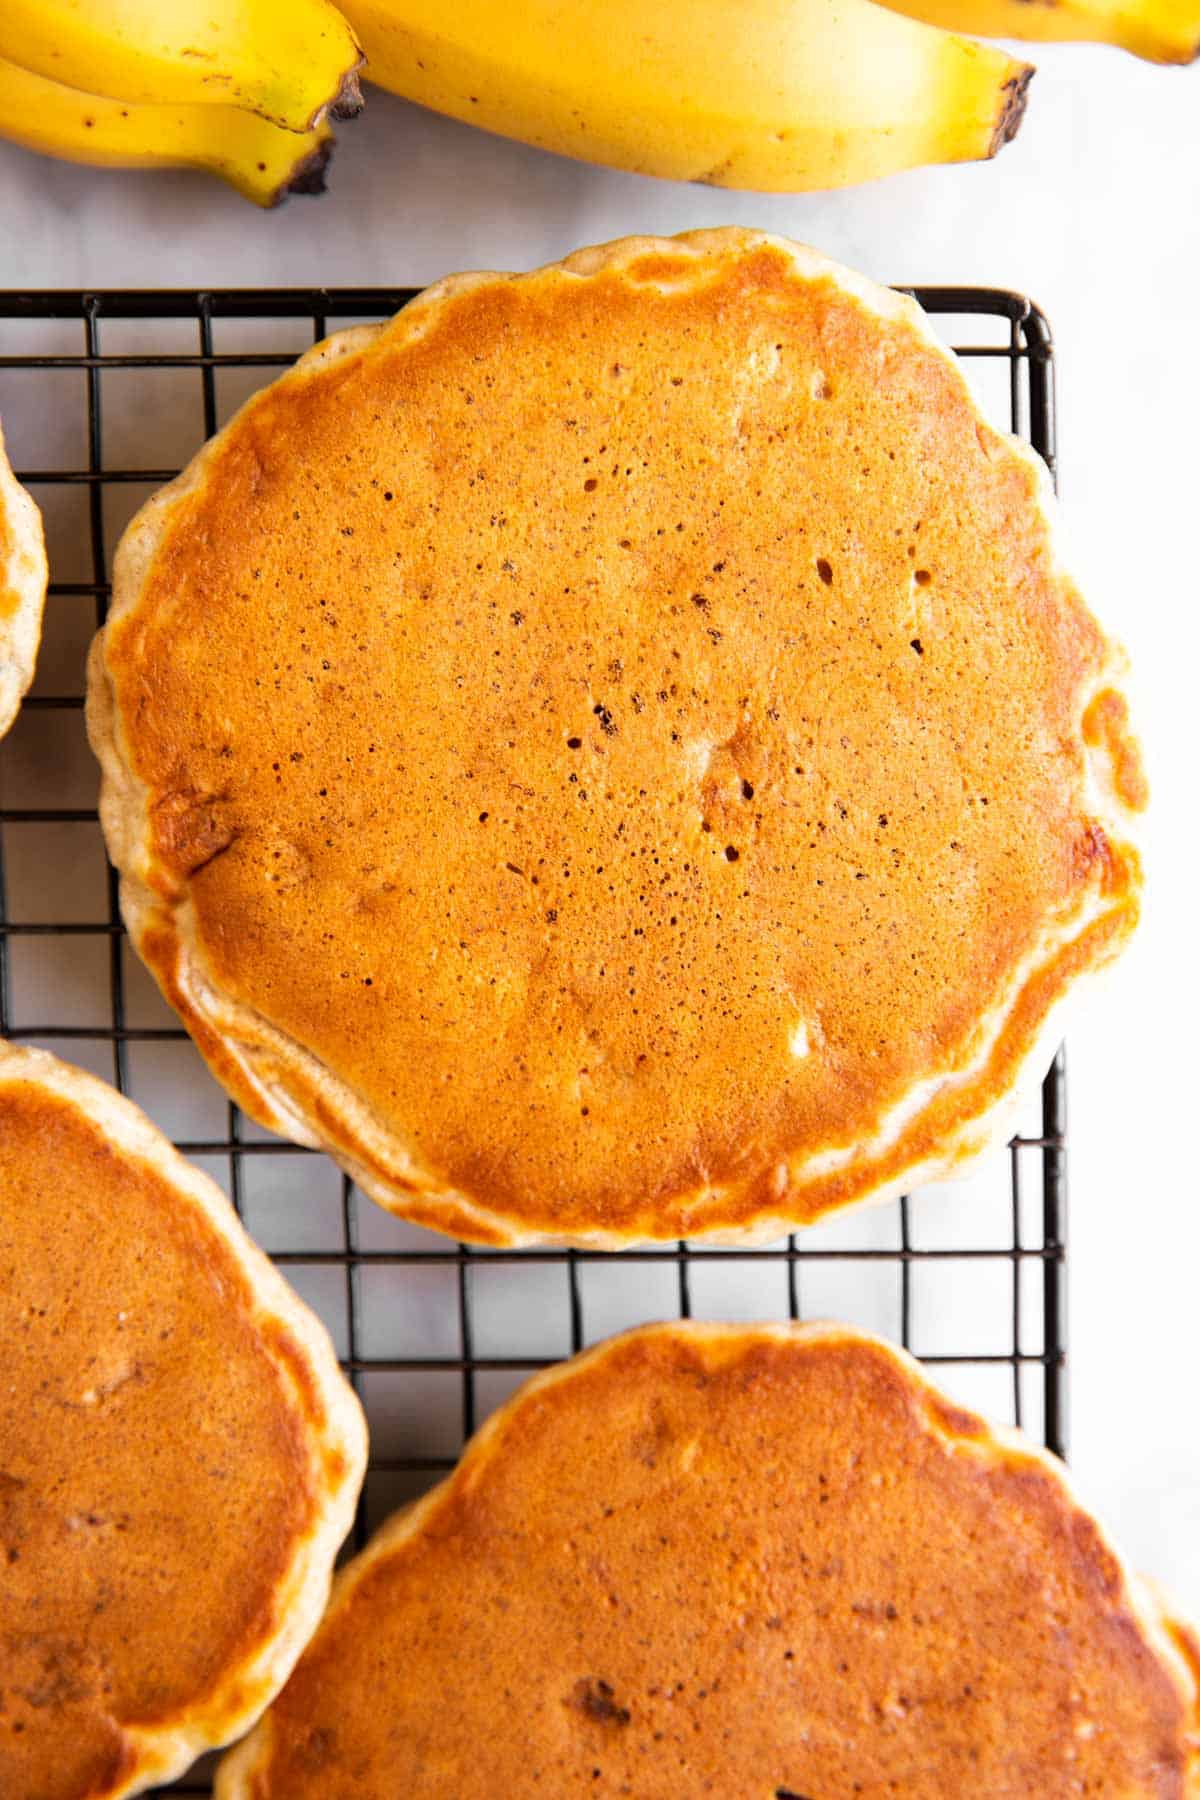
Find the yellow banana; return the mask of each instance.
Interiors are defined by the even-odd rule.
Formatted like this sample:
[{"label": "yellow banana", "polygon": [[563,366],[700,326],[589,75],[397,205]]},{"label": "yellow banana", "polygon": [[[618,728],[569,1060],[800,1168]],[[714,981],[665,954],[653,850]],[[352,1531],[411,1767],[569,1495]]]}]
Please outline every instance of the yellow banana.
[{"label": "yellow banana", "polygon": [[91,92],[138,103],[217,104],[242,107],[294,132],[308,131],[330,107],[338,117],[359,107],[357,72],[362,58],[352,30],[332,0],[0,0],[0,56],[47,78]]},{"label": "yellow banana", "polygon": [[341,0],[367,54],[369,79],[441,112],[564,154],[655,175],[760,190],[800,190],[848,185],[919,164],[987,157],[1012,136],[1020,122],[1031,69],[999,51],[928,29],[863,0]]},{"label": "yellow banana", "polygon": [[1041,41],[1088,41],[1117,45],[1147,60],[1163,63],[1187,63],[1200,57],[1200,0],[882,0],[903,14],[944,28],[982,35]]},{"label": "yellow banana", "polygon": [[29,148],[73,161],[112,166],[195,166],[217,173],[260,206],[273,206],[292,192],[319,192],[334,139],[325,120],[308,133],[287,132],[252,114],[228,106],[140,105],[85,94],[0,60],[0,135]]}]

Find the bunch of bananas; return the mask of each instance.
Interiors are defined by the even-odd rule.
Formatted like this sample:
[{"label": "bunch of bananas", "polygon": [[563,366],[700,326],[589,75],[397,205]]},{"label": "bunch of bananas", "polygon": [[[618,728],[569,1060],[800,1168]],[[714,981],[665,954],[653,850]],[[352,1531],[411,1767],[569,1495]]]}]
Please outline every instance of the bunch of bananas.
[{"label": "bunch of bananas", "polygon": [[1017,131],[1031,66],[952,32],[1019,38],[1108,41],[1152,60],[1178,63],[1200,55],[1200,0],[773,0],[4,0],[0,12],[0,135],[65,159],[121,165],[188,164],[213,170],[263,206],[296,191],[319,191],[332,145],[331,121],[359,110],[359,70],[384,87],[444,113],[567,155],[656,175],[766,191],[840,187],[920,164],[989,157]]}]

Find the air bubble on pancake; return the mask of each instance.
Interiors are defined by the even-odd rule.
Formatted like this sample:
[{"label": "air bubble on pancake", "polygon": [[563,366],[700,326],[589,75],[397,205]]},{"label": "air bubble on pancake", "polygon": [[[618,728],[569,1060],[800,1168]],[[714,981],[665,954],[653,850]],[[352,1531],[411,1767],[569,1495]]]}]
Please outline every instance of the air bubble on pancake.
[{"label": "air bubble on pancake", "polygon": [[811,1010],[806,1014],[800,1014],[795,995],[788,995],[796,1009],[795,1021],[789,1041],[789,1049],[798,1062],[818,1051],[825,1045],[825,1037],[820,1016]]},{"label": "air bubble on pancake", "polygon": [[[906,1717],[911,1708],[911,1701],[892,1683],[885,1691],[884,1695],[875,1705],[876,1712],[883,1716],[901,1720]],[[895,1608],[889,1608],[886,1615],[890,1619],[895,1616]]]},{"label": "air bubble on pancake", "polygon": [[761,381],[771,380],[778,372],[781,362],[781,345],[776,343],[751,350],[747,360],[747,369],[750,374]]},{"label": "air bubble on pancake", "polygon": [[89,1408],[98,1404],[141,1375],[140,1365],[135,1362],[123,1362],[115,1367],[106,1377],[85,1390],[80,1396],[78,1404]]},{"label": "air bubble on pancake", "polygon": [[683,759],[687,775],[698,782],[703,781],[709,771],[716,745],[713,739],[705,737],[697,737],[692,739],[683,746]]},{"label": "air bubble on pancake", "polygon": [[108,1523],[107,1518],[92,1511],[85,1514],[72,1514],[67,1516],[64,1521],[67,1530],[74,1533],[86,1529],[99,1529]]},{"label": "air bubble on pancake", "polygon": [[928,570],[922,568],[910,570],[907,578],[906,597],[898,606],[898,624],[911,648],[919,654],[923,653],[923,636],[933,623],[933,613],[930,601],[932,577]]},{"label": "air bubble on pancake", "polygon": [[312,870],[311,860],[307,851],[292,840],[273,833],[266,841],[263,857],[264,876],[267,882],[278,891],[287,891],[302,885],[311,878]]},{"label": "air bubble on pancake", "polygon": [[825,372],[820,369],[815,369],[811,377],[811,392],[814,399],[824,401],[831,399],[833,395],[833,388]]},{"label": "air bubble on pancake", "polygon": [[833,579],[833,571],[829,560],[823,557],[817,559],[816,568],[821,581],[828,586],[832,585]]}]

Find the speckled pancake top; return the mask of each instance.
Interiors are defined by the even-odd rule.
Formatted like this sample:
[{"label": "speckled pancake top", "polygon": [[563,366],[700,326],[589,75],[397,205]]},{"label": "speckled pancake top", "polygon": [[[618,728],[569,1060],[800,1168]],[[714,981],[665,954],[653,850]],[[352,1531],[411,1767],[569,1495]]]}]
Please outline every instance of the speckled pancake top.
[{"label": "speckled pancake top", "polygon": [[1056,562],[1033,460],[983,424],[958,371],[910,306],[792,245],[736,231],[616,245],[526,277],[453,277],[381,330],[348,333],[261,395],[132,529],[121,556],[115,619],[94,658],[92,722],[106,770],[105,819],[135,937],[217,1071],[260,1119],[330,1146],[385,1204],[463,1236],[501,1241],[752,1233],[815,1215],[974,1149],[1070,977],[1106,957],[1134,922],[1139,877],[1123,824],[1142,787],[1108,643]]},{"label": "speckled pancake top", "polygon": [[843,1328],[727,1327],[671,1326],[630,1334],[533,1383],[477,1438],[452,1478],[409,1514],[396,1517],[341,1578],[322,1628],[257,1733],[222,1768],[218,1800],[474,1800],[478,1796],[757,1800],[1033,1800],[1091,1795],[1124,1800],[1178,1800],[1198,1792],[1195,1671],[1186,1634],[1166,1627],[1068,1489],[1059,1464],[943,1400],[902,1353]]},{"label": "speckled pancake top", "polygon": [[179,1772],[199,1750],[226,1740],[255,1717],[282,1680],[320,1613],[336,1548],[349,1523],[364,1454],[361,1424],[318,1325],[297,1303],[274,1309],[275,1287],[255,1280],[227,1237],[238,1229],[231,1210],[223,1232],[172,1175],[168,1147],[156,1167],[149,1126],[139,1124],[152,1154],[135,1154],[78,1103],[109,1091],[45,1057],[19,1062],[0,1045],[0,1793],[12,1800],[103,1800]]}]

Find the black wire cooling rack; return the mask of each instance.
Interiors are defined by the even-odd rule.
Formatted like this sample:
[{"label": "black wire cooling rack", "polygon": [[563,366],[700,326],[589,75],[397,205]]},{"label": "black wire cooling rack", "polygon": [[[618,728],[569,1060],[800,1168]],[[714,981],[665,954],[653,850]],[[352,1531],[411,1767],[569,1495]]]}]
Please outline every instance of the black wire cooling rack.
[{"label": "black wire cooling rack", "polygon": [[[127,947],[95,811],[95,772],[83,733],[82,696],[86,642],[107,609],[111,549],[124,522],[253,391],[331,327],[386,317],[413,296],[409,288],[214,292],[0,293],[0,410],[16,469],[44,510],[53,574],[38,680],[0,757],[0,1036],[41,1044],[115,1082],[221,1182],[248,1225],[327,1323],[371,1421],[372,1458],[355,1540],[453,1464],[464,1439],[527,1373],[622,1326],[660,1317],[846,1317],[897,1336],[965,1400],[1025,1428],[1061,1455],[1065,1439],[1065,1071],[1061,1052],[1010,1144],[971,1192],[931,1190],[884,1208],[862,1209],[766,1249],[726,1251],[677,1245],[622,1253],[472,1251],[388,1218],[324,1158],[276,1140],[249,1122],[219,1092]],[[987,289],[910,289],[963,360],[995,423],[1029,438],[1054,471],[1053,350],[1045,319],[1025,297]],[[203,1769],[173,1792],[207,1793]]]}]

